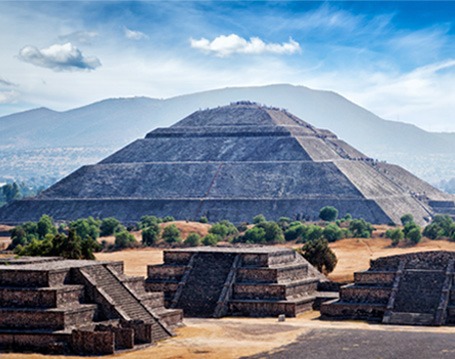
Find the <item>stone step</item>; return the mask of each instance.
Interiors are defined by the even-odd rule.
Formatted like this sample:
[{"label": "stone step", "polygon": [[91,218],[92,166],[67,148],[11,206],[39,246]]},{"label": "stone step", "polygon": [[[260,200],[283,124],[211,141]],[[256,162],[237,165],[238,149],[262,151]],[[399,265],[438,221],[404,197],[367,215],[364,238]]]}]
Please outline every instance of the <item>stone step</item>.
[{"label": "stone step", "polygon": [[229,301],[229,311],[232,315],[249,316],[254,317],[277,316],[283,314],[288,317],[294,317],[298,314],[307,310],[311,309],[316,296],[305,296],[301,297],[289,298],[286,300],[236,300],[236,299]]},{"label": "stone step", "polygon": [[161,265],[148,266],[148,278],[155,280],[163,280],[180,281],[187,267],[186,265],[170,265],[164,264]]},{"label": "stone step", "polygon": [[97,304],[84,304],[76,307],[68,308],[34,309],[36,308],[0,308],[0,328],[4,329],[8,328],[13,329],[37,329],[60,330],[77,325],[82,325],[92,321],[96,318]]},{"label": "stone step", "polygon": [[353,303],[341,301],[334,299],[336,300],[326,302],[321,304],[320,312],[323,319],[363,319],[381,321],[386,310],[387,305],[382,304],[370,303]]},{"label": "stone step", "polygon": [[307,294],[313,293],[317,290],[318,280],[314,278],[310,278],[293,282],[285,284],[267,283],[236,283],[233,287],[233,299],[264,299],[283,300],[292,296],[306,293]]},{"label": "stone step", "polygon": [[354,272],[354,280],[357,286],[358,285],[378,286],[383,287],[392,287],[395,277],[395,272],[385,271],[365,271],[363,272]]},{"label": "stone step", "polygon": [[417,313],[395,312],[391,312],[388,320],[388,324],[412,325],[434,325],[434,314],[426,313]]},{"label": "stone step", "polygon": [[82,301],[84,296],[84,286],[80,285],[64,285],[64,286],[49,288],[29,288],[7,287],[0,287],[0,307],[11,307],[34,308],[53,308],[70,305],[74,303],[78,303]]},{"label": "stone step", "polygon": [[46,270],[35,270],[37,271],[14,269],[12,265],[10,269],[5,269],[0,272],[0,287],[14,287],[27,288],[48,287],[63,286],[70,276],[70,268]]},{"label": "stone step", "polygon": [[290,281],[306,277],[308,272],[308,265],[300,262],[293,262],[289,264],[281,267],[276,267],[272,268],[268,267],[242,267],[237,270],[236,278],[238,283],[274,283]]},{"label": "stone step", "polygon": [[372,303],[383,304],[387,305],[390,296],[392,291],[392,287],[368,286],[366,285],[360,286],[356,284],[350,284],[340,288],[340,299],[345,302],[356,303]]}]

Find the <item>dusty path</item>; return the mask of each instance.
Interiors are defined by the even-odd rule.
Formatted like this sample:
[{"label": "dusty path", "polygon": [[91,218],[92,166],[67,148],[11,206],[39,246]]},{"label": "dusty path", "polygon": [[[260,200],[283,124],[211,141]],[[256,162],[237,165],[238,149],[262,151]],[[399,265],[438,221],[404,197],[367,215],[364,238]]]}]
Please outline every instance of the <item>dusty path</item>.
[{"label": "dusty path", "polygon": [[[185,327],[177,329],[177,336],[162,342],[155,346],[136,351],[122,353],[104,358],[141,359],[175,359],[179,358],[190,359],[231,359],[244,357],[263,358],[267,357],[286,358],[381,358],[381,356],[368,356],[368,348],[373,347],[377,352],[384,347],[384,354],[391,350],[390,344],[396,345],[394,350],[410,348],[408,344],[412,342],[414,355],[434,347],[443,350],[449,350],[450,356],[415,356],[411,358],[453,358],[455,327],[422,327],[388,326],[351,321],[339,322],[319,321],[319,312],[310,312],[280,323],[274,318],[234,318],[212,319],[185,319]],[[72,356],[48,356],[36,354],[14,354],[0,353],[1,359],[77,359]],[[350,356],[343,356],[350,349]],[[382,356],[388,359],[395,356]],[[435,349],[431,353],[440,353]],[[362,353],[366,355],[354,356]],[[332,354],[327,356],[323,353]]]}]

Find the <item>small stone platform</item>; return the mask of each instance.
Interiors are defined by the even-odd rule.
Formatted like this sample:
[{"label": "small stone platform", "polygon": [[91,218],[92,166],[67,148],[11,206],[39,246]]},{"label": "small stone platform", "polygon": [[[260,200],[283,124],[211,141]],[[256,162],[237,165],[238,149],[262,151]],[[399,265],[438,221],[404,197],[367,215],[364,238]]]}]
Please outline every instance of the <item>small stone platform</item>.
[{"label": "small stone platform", "polygon": [[164,251],[164,265],[148,265],[148,277],[144,286],[148,292],[164,292],[166,307],[183,309],[185,316],[206,317],[220,317],[228,315],[251,316],[276,316],[282,314],[291,317],[311,308],[325,298],[333,297],[333,293],[318,293],[319,282],[328,280],[307,262],[302,256],[291,249],[272,247],[200,247],[196,248],[168,250]]},{"label": "small stone platform", "polygon": [[123,272],[123,262],[105,262],[85,260],[65,260],[58,258],[36,258],[0,259],[0,351],[35,351],[49,353],[73,353],[85,355],[95,355],[112,354],[119,350],[133,349],[138,345],[149,345],[173,335],[173,327],[182,321],[182,311],[164,309],[163,293],[146,293],[144,289],[144,279],[140,277],[126,277]]},{"label": "small stone platform", "polygon": [[406,254],[381,258],[372,261],[369,270],[362,272],[354,273],[355,283],[342,287],[340,291],[340,299],[322,304],[321,309],[322,318],[333,319],[361,319],[375,321],[380,321],[385,324],[432,325],[438,326],[455,323],[455,299],[454,272],[455,252],[435,251]]}]

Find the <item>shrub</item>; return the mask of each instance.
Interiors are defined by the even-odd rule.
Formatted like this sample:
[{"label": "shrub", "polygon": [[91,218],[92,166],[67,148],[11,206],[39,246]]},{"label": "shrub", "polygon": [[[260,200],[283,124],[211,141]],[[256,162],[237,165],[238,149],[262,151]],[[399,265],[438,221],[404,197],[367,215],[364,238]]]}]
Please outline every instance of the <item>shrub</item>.
[{"label": "shrub", "polygon": [[319,213],[319,218],[323,220],[323,221],[327,221],[330,222],[335,221],[338,216],[338,210],[334,207],[330,206],[326,206],[322,208],[321,209]]},{"label": "shrub", "polygon": [[228,233],[228,229],[224,224],[218,223],[216,223],[209,229],[209,233],[213,234],[217,236],[218,236],[219,240],[224,240]]},{"label": "shrub", "polygon": [[201,236],[196,233],[191,232],[186,239],[184,243],[186,245],[184,246],[193,247],[200,246],[201,244]]},{"label": "shrub", "polygon": [[307,242],[302,248],[303,256],[314,266],[322,273],[327,274],[333,271],[337,263],[337,258],[333,251],[329,248],[327,240],[323,239],[317,239],[319,240],[311,241]]},{"label": "shrub", "polygon": [[422,236],[419,228],[413,228],[407,233],[406,238],[411,242],[414,244],[416,244],[420,242]]},{"label": "shrub", "polygon": [[65,234],[59,234],[55,235],[49,234],[42,240],[33,239],[28,245],[24,246],[18,245],[15,250],[15,253],[19,255],[36,256],[59,256],[68,259],[95,259],[93,252],[100,250],[100,245],[94,240],[90,238],[82,239],[77,234],[75,230],[71,229],[67,237]]},{"label": "shrub", "polygon": [[137,242],[134,236],[130,233],[125,230],[118,232],[115,235],[115,247],[116,249],[120,249],[131,248],[137,245]]},{"label": "shrub", "polygon": [[120,223],[116,218],[112,217],[107,217],[109,218],[105,218],[101,221],[100,228],[100,236],[107,236],[112,235],[119,229],[120,225]]},{"label": "shrub", "polygon": [[265,243],[265,235],[266,233],[264,229],[257,226],[247,230],[243,236],[238,239],[240,241],[246,243],[254,244]]},{"label": "shrub", "polygon": [[290,241],[298,239],[300,236],[300,239],[305,230],[305,226],[299,222],[293,222],[298,224],[292,225],[284,232],[284,236],[286,241]]},{"label": "shrub", "polygon": [[161,229],[158,223],[153,223],[155,224],[152,224],[148,227],[142,230],[142,243],[147,246],[152,246],[159,242],[160,235]]},{"label": "shrub", "polygon": [[264,236],[264,241],[267,243],[282,243],[285,241],[282,229],[281,228],[276,222],[270,221],[268,222],[263,222],[257,225],[256,227],[263,229],[265,233]]},{"label": "shrub", "polygon": [[162,221],[165,222],[171,222],[175,221],[175,218],[172,216],[165,216]]},{"label": "shrub", "polygon": [[342,238],[343,234],[342,229],[335,224],[331,223],[324,228],[323,233],[324,238],[329,242],[333,242],[338,240]]},{"label": "shrub", "polygon": [[407,214],[403,215],[400,219],[403,226],[404,226],[409,223],[414,222],[414,219],[412,215],[410,214]]},{"label": "shrub", "polygon": [[367,222],[363,219],[355,219],[350,222],[349,226],[349,230],[351,231],[353,237],[356,238],[370,238],[372,233],[374,229],[371,223]]},{"label": "shrub", "polygon": [[293,221],[290,218],[286,217],[280,217],[277,223],[278,223],[282,230],[284,231],[290,227],[290,223]]},{"label": "shrub", "polygon": [[55,226],[54,225],[53,220],[50,216],[46,215],[42,215],[40,219],[37,223],[37,227],[36,232],[38,235],[39,239],[44,239],[47,234],[57,235],[57,230]]},{"label": "shrub", "polygon": [[203,237],[202,241],[203,245],[208,246],[214,246],[218,243],[219,239],[219,238],[217,235],[209,233],[204,237]]},{"label": "shrub", "polygon": [[84,239],[89,237],[95,240],[99,237],[100,231],[99,227],[101,222],[99,220],[95,220],[92,216],[87,218],[82,218],[72,222],[69,224],[69,228],[75,230],[77,235]]},{"label": "shrub", "polygon": [[423,233],[424,236],[432,240],[435,240],[444,236],[444,230],[436,223],[431,223],[424,228]]},{"label": "shrub", "polygon": [[208,223],[208,218],[206,216],[202,216],[201,218],[200,216],[199,222],[202,223]]},{"label": "shrub", "polygon": [[163,223],[161,222],[163,221],[159,218],[155,216],[147,215],[143,215],[145,216],[142,216],[139,223],[138,224],[138,228],[141,229],[149,227],[155,224]]},{"label": "shrub", "polygon": [[313,241],[321,239],[323,235],[323,230],[324,229],[319,226],[315,225],[309,225],[306,229],[302,235],[302,240],[305,242],[309,241]]},{"label": "shrub", "polygon": [[261,223],[266,222],[266,219],[264,215],[260,214],[258,215],[256,215],[253,219],[253,224],[257,224]]},{"label": "shrub", "polygon": [[245,232],[248,228],[248,224],[247,222],[243,222],[241,223],[236,227],[239,233],[240,232]]},{"label": "shrub", "polygon": [[174,244],[182,242],[181,236],[180,235],[180,231],[175,224],[172,224],[164,228],[163,232],[162,237],[165,242],[169,244]]},{"label": "shrub", "polygon": [[392,241],[392,246],[395,246],[399,244],[399,242],[403,240],[404,238],[404,234],[402,230],[398,228],[394,229],[391,229],[387,230],[385,234],[387,238],[391,239]]}]

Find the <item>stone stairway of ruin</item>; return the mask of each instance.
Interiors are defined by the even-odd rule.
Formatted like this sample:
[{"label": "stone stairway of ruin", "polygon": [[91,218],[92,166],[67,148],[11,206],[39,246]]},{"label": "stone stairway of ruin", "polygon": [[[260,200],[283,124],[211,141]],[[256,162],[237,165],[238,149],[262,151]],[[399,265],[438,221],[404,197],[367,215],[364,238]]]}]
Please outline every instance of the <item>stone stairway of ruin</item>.
[{"label": "stone stairway of ruin", "polygon": [[454,270],[455,257],[453,253],[441,251],[416,253],[380,258],[373,261],[368,271],[354,273],[355,283],[340,287],[340,300],[324,303],[321,308],[321,314],[323,318],[363,319],[381,321],[385,324],[424,325],[443,325],[449,323],[455,323],[455,307]]},{"label": "stone stairway of ruin", "polygon": [[167,297],[167,305],[173,308],[182,308],[186,316],[210,316],[219,317],[227,315],[258,316],[275,316],[281,314],[292,317],[299,313],[312,308],[315,304],[335,297],[336,293],[318,292],[320,281],[326,278],[315,269],[300,255],[289,249],[269,247],[221,247],[215,248],[203,247],[198,248],[164,251],[164,264],[148,266],[148,277],[145,284],[147,292],[164,291]]},{"label": "stone stairway of ruin", "polygon": [[152,331],[153,341],[161,340],[173,335],[172,330],[155,316],[141,302],[138,297],[119,280],[112,270],[104,266],[97,266],[87,267],[80,270],[85,276],[88,275],[96,284],[96,288],[102,290],[101,294],[106,293],[118,310],[117,312],[123,320],[141,320],[152,325]]},{"label": "stone stairway of ruin", "polygon": [[183,309],[185,315],[192,316],[201,316],[209,317],[214,315],[218,300],[222,291],[224,284],[229,273],[234,259],[234,255],[225,255],[217,253],[197,253],[194,259],[193,268],[189,275],[185,286],[178,301],[177,307]]}]

